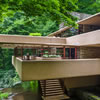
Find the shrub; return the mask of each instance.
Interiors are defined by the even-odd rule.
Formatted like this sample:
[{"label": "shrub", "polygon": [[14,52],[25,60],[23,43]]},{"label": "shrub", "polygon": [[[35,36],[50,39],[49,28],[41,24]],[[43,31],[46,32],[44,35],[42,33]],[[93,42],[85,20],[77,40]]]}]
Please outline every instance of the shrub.
[{"label": "shrub", "polygon": [[41,33],[31,33],[28,35],[33,36],[41,36]]},{"label": "shrub", "polygon": [[9,93],[5,92],[7,93],[4,93],[0,92],[0,100],[7,99],[9,95]]}]

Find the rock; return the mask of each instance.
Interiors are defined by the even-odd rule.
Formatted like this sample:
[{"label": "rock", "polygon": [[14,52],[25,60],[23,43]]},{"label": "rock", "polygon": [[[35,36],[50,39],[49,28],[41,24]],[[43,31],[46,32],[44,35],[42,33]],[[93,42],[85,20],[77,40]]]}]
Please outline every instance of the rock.
[{"label": "rock", "polygon": [[80,100],[100,100],[100,97],[97,95],[89,91],[86,91],[78,90],[77,93],[76,93]]}]

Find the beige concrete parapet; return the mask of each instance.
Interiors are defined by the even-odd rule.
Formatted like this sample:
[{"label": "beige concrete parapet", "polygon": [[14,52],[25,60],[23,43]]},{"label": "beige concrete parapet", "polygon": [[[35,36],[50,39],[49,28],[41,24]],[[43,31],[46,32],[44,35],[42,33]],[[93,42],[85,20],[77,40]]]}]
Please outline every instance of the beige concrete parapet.
[{"label": "beige concrete parapet", "polygon": [[18,58],[13,57],[13,64],[15,67],[20,77],[23,81],[34,80],[43,80],[48,79],[65,78],[69,78],[76,77],[87,76],[100,75],[100,59],[74,59],[58,60],[26,60],[28,61],[22,60]]}]

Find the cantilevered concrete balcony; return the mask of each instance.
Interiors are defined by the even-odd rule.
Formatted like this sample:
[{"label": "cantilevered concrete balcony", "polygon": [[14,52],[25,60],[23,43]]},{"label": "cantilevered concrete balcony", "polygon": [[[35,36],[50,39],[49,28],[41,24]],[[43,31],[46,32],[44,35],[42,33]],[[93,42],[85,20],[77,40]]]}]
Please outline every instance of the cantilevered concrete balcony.
[{"label": "cantilevered concrete balcony", "polygon": [[62,60],[64,59],[60,60],[62,59],[56,60],[41,60],[43,59],[39,60],[22,60],[21,58],[15,57],[13,55],[12,60],[12,64],[15,66],[16,70],[18,73],[21,79],[21,80],[25,81],[32,80],[42,80],[49,79],[66,78],[82,77],[89,76],[100,75],[100,59],[70,59]]}]

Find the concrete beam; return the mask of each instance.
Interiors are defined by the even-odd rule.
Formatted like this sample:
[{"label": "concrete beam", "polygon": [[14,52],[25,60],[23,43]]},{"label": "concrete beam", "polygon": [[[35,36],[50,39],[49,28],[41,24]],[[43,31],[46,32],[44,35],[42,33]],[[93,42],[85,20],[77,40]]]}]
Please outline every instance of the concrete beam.
[{"label": "concrete beam", "polygon": [[100,75],[96,75],[92,76],[87,76],[83,77],[85,76],[81,77],[67,78],[65,78],[63,79],[64,83],[64,87],[65,85],[66,89],[71,88],[77,88],[82,87],[95,86],[100,85]]},{"label": "concrete beam", "polygon": [[3,47],[11,48],[9,47],[13,48],[17,46],[31,46],[29,45],[33,46],[40,45],[41,46],[42,45],[57,46],[61,46],[66,45],[66,39],[64,38],[50,37],[45,37],[39,36],[41,37],[37,36],[30,36],[26,35],[28,36],[22,35],[0,35],[0,46]]},{"label": "concrete beam", "polygon": [[66,39],[67,43],[67,45],[81,46],[87,46],[96,47],[100,47],[100,30],[95,30],[97,31],[94,31],[86,33],[73,36]]}]

